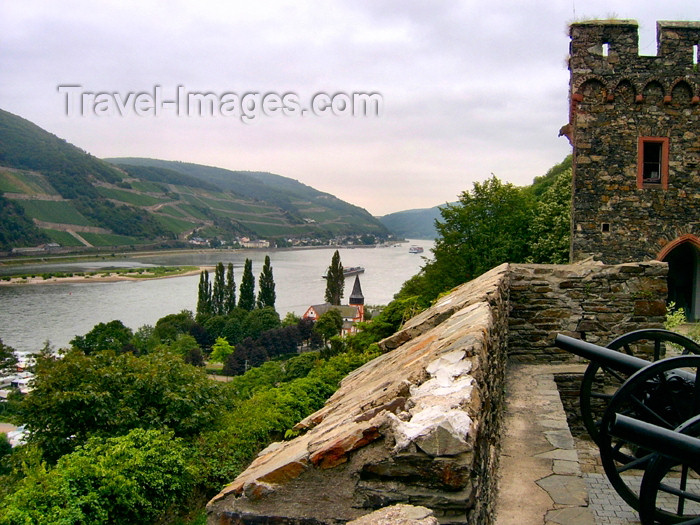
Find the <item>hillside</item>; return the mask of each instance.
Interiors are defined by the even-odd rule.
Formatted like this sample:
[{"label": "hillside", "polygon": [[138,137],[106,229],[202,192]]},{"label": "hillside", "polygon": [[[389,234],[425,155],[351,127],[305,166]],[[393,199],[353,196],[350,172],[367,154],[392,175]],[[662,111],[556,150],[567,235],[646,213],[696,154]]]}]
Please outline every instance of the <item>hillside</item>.
[{"label": "hillside", "polygon": [[96,246],[177,246],[193,235],[218,242],[230,243],[241,237],[265,239],[284,245],[290,240],[307,239],[322,241],[337,237],[386,237],[388,230],[366,211],[291,179],[268,173],[237,172],[193,164],[145,159],[113,159],[113,163],[98,159],[22,118],[0,109],[0,220],[0,251],[52,242],[65,247]]},{"label": "hillside", "polygon": [[402,237],[420,239],[434,239],[438,236],[435,227],[435,220],[441,217],[439,209],[439,205],[431,208],[407,210],[393,213],[378,218],[386,227],[397,235]]},{"label": "hillside", "polygon": [[273,205],[284,212],[288,221],[293,224],[302,225],[314,224],[336,230],[339,222],[370,230],[374,234],[384,234],[388,233],[381,224],[365,210],[341,200],[330,194],[319,191],[293,179],[266,172],[236,171],[190,163],[143,158],[110,158],[104,160],[128,170],[128,166],[134,166],[170,170],[233,193],[240,197]]}]

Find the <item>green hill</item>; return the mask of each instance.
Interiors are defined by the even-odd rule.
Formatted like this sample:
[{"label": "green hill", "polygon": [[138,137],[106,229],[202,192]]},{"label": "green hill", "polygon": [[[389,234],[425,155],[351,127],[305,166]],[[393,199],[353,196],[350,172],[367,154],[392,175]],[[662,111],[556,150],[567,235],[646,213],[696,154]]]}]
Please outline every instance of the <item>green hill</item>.
[{"label": "green hill", "polygon": [[291,239],[325,240],[336,237],[355,237],[371,235],[382,238],[388,234],[387,229],[366,211],[291,179],[269,173],[239,172],[194,164],[146,159],[111,159],[111,163],[96,158],[20,117],[0,109],[0,251],[54,241],[63,246],[175,246],[183,243],[190,235],[233,243],[238,237],[263,238],[283,245]]},{"label": "green hill", "polygon": [[391,231],[400,237],[419,239],[434,239],[438,236],[435,227],[435,220],[441,217],[438,205],[431,208],[406,210],[386,215],[378,219]]},{"label": "green hill", "polygon": [[325,229],[330,235],[353,234],[360,230],[364,233],[385,236],[388,232],[382,224],[365,210],[341,200],[330,194],[319,191],[293,179],[266,172],[236,171],[190,163],[143,158],[110,158],[105,160],[125,169],[132,166],[166,170],[182,174],[232,193],[242,199],[247,199],[253,202],[262,202],[282,210],[285,219],[289,224],[307,227],[311,225],[320,232]]}]

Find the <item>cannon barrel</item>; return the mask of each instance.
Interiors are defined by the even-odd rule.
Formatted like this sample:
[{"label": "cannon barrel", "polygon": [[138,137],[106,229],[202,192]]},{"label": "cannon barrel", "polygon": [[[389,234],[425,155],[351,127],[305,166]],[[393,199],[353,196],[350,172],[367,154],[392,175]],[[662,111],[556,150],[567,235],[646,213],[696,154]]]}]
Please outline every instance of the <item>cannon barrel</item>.
[{"label": "cannon barrel", "polygon": [[685,464],[697,465],[700,461],[700,439],[626,416],[621,414],[616,414],[609,429],[612,435],[649,450],[671,458]]},{"label": "cannon barrel", "polygon": [[646,360],[580,340],[569,336],[558,334],[555,339],[555,346],[596,363],[626,374],[630,375],[648,366],[650,362]]}]

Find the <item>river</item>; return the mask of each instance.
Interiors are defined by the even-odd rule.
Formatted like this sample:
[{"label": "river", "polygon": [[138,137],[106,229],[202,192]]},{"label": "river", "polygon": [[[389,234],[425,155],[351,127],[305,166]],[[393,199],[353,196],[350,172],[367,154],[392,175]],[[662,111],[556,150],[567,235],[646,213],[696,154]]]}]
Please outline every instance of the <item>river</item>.
[{"label": "river", "polygon": [[[87,333],[98,323],[118,319],[133,330],[147,324],[152,325],[163,316],[186,309],[195,312],[199,275],[138,281],[98,282],[0,286],[0,340],[22,354],[39,351],[47,340],[56,348],[66,347],[73,337]],[[336,247],[328,248],[289,250],[224,250],[212,252],[167,253],[113,260],[109,258],[95,262],[57,263],[32,267],[12,268],[11,272],[89,271],[115,267],[191,265],[214,265],[219,262],[234,264],[235,280],[239,286],[245,258],[252,259],[256,283],[266,255],[270,255],[276,287],[276,308],[282,318],[288,311],[302,315],[310,305],[324,302],[325,281],[323,277]],[[362,248],[339,248],[343,266],[362,266],[366,271],[359,276],[366,305],[382,305],[388,303],[406,280],[417,273],[430,253],[432,241],[410,241],[425,248],[424,256],[408,253],[409,244],[394,246]],[[354,277],[348,277],[345,286],[345,303],[352,289]],[[1,268],[0,274],[10,272],[10,268]]]}]

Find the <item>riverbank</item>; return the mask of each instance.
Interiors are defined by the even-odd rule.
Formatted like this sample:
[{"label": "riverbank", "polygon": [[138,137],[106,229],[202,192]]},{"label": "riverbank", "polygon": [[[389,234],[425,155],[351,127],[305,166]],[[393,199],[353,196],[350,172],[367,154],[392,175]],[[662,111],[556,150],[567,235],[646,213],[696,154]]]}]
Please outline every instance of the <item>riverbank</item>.
[{"label": "riverbank", "polygon": [[18,277],[11,277],[6,280],[0,279],[0,286],[13,286],[77,283],[89,283],[127,281],[138,281],[170,278],[187,276],[200,274],[204,270],[212,271],[216,268],[213,266],[199,266],[195,268],[188,267],[179,271],[176,270],[168,273],[160,273],[142,268],[130,270],[109,271],[109,270],[96,272],[82,275],[56,276],[51,275],[47,276],[38,275]]}]

